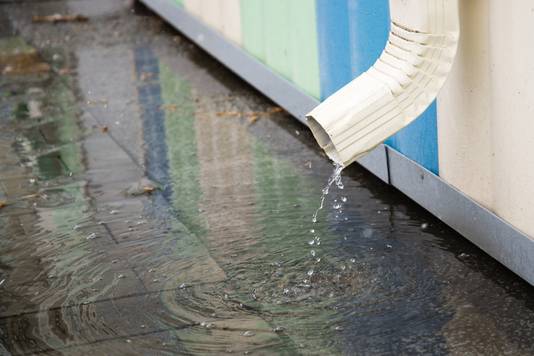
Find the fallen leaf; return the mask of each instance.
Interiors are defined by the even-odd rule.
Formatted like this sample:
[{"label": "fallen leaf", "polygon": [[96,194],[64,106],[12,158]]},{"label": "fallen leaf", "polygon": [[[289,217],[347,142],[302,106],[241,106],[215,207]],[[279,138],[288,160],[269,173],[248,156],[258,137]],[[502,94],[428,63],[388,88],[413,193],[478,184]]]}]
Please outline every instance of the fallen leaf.
[{"label": "fallen leaf", "polygon": [[274,107],[270,109],[269,112],[272,113],[277,113],[285,111],[280,107]]},{"label": "fallen leaf", "polygon": [[0,209],[5,207],[7,206],[7,202],[2,200],[0,200]]},{"label": "fallen leaf", "polygon": [[140,75],[139,79],[142,81],[146,81],[152,77],[153,77],[154,73],[148,72],[142,72]]},{"label": "fallen leaf", "polygon": [[243,113],[232,111],[224,111],[222,112],[217,112],[216,115],[220,117],[227,116],[238,116],[243,115]]},{"label": "fallen leaf", "polygon": [[153,193],[157,188],[158,190],[158,185],[150,180],[146,178],[142,178],[140,181],[132,184],[126,189],[126,194],[132,196],[137,196],[145,194],[149,194]]},{"label": "fallen leaf", "polygon": [[32,119],[38,119],[42,118],[43,115],[41,109],[41,102],[36,100],[30,100],[28,103],[28,107],[29,117]]},{"label": "fallen leaf", "polygon": [[82,15],[76,14],[77,15],[72,15],[52,14],[54,15],[38,16],[37,15],[33,16],[32,21],[38,23],[48,23],[69,22],[86,22],[89,20],[88,17]]},{"label": "fallen leaf", "polygon": [[58,70],[58,74],[61,75],[69,75],[73,73],[73,71],[69,68],[62,68]]},{"label": "fallen leaf", "polygon": [[253,124],[254,123],[259,119],[259,115],[250,115],[248,118],[249,124]]},{"label": "fallen leaf", "polygon": [[109,129],[108,130],[108,126],[104,126],[100,127],[101,132],[103,133],[107,133]]},{"label": "fallen leaf", "polygon": [[173,112],[175,112],[177,109],[177,105],[175,104],[165,104],[160,107],[161,111],[162,110]]},{"label": "fallen leaf", "polygon": [[149,193],[149,194],[155,191],[156,188],[153,186],[145,186],[144,185],[143,190],[145,193]]}]

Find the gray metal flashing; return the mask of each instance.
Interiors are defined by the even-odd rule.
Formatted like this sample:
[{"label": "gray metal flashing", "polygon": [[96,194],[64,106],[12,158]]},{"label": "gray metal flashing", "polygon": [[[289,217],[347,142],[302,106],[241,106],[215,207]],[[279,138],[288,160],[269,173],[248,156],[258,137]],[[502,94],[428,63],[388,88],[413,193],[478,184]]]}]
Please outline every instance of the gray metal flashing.
[{"label": "gray metal flashing", "polygon": [[476,245],[534,286],[534,240],[464,194],[434,174],[395,150],[387,147],[388,153],[391,184]]},{"label": "gray metal flashing", "polygon": [[[380,145],[357,162],[387,183],[391,184],[510,269],[534,286],[534,240],[456,189],[431,172],[390,147]],[[199,46],[261,92],[286,110],[300,121],[305,123],[305,115],[320,102],[313,98],[273,71],[248,53],[190,15],[171,0],[140,0],[188,37]]]}]

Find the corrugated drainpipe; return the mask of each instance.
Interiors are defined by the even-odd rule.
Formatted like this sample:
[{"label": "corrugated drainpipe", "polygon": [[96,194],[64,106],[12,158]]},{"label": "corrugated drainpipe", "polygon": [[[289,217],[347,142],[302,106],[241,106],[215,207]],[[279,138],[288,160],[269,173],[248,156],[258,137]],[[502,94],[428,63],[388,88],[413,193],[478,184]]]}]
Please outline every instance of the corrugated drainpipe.
[{"label": "corrugated drainpipe", "polygon": [[317,141],[333,161],[345,166],[355,161],[417,118],[435,99],[451,69],[456,53],[459,35],[458,0],[390,0],[391,29],[387,45],[379,58],[371,68],[329,97],[307,115],[308,124]]}]

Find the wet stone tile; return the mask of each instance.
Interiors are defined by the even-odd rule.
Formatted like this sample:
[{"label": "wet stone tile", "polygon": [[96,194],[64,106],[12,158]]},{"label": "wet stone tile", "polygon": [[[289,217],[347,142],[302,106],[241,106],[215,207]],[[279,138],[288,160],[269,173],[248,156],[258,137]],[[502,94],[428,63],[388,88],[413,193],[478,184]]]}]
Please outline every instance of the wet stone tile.
[{"label": "wet stone tile", "polygon": [[[70,306],[57,307],[21,315],[0,318],[0,327],[3,331],[0,338],[5,347],[15,353],[30,353],[51,350],[63,350],[70,353],[73,348],[105,343],[128,344],[127,340],[141,344],[154,340],[161,340],[152,346],[162,346],[165,341],[176,348],[176,337],[171,336],[178,330],[192,326],[189,322],[182,322],[177,318],[173,317],[172,310],[167,309],[157,295],[137,293],[140,295],[110,298],[97,302],[86,302]],[[158,334],[167,336],[162,339],[153,337]],[[77,328],[81,324],[85,324],[85,328]]]}]

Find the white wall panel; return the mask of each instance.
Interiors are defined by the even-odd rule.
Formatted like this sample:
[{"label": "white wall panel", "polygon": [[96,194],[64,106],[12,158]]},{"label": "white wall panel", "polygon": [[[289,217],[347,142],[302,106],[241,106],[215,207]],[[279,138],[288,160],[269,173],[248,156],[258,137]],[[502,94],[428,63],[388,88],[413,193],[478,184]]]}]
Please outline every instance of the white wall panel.
[{"label": "white wall panel", "polygon": [[532,40],[534,29],[534,0],[516,0],[509,2],[498,0],[470,0],[460,2],[460,13],[462,33],[458,55],[452,74],[438,98],[438,123],[440,175],[447,181],[529,235],[534,236],[534,154],[530,153],[534,146],[534,47]]},{"label": "white wall panel", "polygon": [[241,44],[241,25],[240,4],[240,0],[185,0],[184,3],[186,10],[203,21],[207,25],[223,34],[227,38],[234,42]]}]

